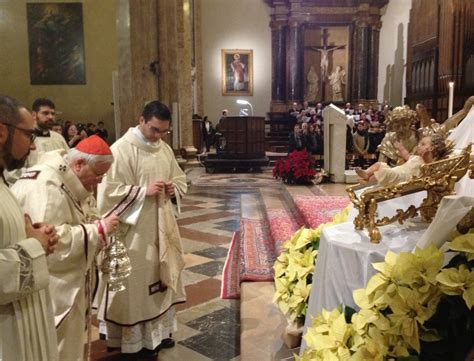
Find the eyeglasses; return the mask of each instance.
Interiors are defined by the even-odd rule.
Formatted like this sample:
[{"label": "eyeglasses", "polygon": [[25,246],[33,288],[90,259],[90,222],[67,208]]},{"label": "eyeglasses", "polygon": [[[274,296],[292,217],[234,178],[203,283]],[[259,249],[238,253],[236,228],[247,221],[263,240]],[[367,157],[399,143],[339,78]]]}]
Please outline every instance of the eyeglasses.
[{"label": "eyeglasses", "polygon": [[26,129],[16,126],[15,125],[3,122],[0,122],[3,124],[9,127],[11,127],[19,130],[25,133],[30,138],[30,142],[33,143],[36,138],[35,130]]},{"label": "eyeglasses", "polygon": [[159,134],[166,135],[171,133],[172,132],[168,129],[163,131],[158,128],[152,126],[148,124],[148,128],[154,132],[155,134]]}]

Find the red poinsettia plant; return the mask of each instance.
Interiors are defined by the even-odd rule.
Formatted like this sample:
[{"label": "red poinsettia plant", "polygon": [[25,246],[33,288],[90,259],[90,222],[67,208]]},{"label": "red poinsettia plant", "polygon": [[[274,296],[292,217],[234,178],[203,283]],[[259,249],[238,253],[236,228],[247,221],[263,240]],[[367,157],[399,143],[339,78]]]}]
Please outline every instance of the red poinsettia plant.
[{"label": "red poinsettia plant", "polygon": [[315,161],[311,157],[310,153],[305,150],[301,151],[294,151],[289,154],[287,158],[283,159],[277,160],[273,169],[273,177],[277,179],[281,178],[285,183],[294,184],[306,184],[311,183],[317,174]]}]

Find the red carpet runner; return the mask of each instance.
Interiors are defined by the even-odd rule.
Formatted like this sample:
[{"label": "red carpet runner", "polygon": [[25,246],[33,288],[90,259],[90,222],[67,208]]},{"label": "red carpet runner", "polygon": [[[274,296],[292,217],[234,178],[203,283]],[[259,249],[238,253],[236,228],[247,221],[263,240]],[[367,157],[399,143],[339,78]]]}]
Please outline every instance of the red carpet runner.
[{"label": "red carpet runner", "polygon": [[[223,271],[221,298],[228,299],[239,298],[240,292],[240,282],[247,281],[273,281],[273,275],[272,266],[278,254],[281,243],[275,244],[272,235],[286,233],[295,226],[295,221],[290,219],[283,220],[280,213],[279,216],[269,220],[241,218],[240,232],[235,232],[233,236]],[[349,204],[349,199],[345,196],[296,196],[294,200],[297,210],[305,221],[307,227],[316,228],[319,224],[331,221],[335,215]],[[289,234],[287,239],[293,235]]]}]

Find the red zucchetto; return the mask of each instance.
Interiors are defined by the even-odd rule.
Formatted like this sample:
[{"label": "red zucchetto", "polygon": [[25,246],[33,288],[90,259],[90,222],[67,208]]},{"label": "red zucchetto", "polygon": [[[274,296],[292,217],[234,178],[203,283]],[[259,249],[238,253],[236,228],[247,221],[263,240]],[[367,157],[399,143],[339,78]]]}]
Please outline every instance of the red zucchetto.
[{"label": "red zucchetto", "polygon": [[83,153],[94,155],[113,155],[108,145],[102,138],[97,135],[93,135],[79,142],[76,147],[77,150]]}]

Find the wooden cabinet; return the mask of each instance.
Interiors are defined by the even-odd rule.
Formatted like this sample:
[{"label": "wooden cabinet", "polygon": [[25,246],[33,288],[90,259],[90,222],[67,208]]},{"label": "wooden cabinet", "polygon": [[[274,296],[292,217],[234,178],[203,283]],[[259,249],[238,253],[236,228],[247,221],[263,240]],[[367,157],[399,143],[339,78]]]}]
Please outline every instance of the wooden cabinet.
[{"label": "wooden cabinet", "polygon": [[257,170],[268,165],[269,160],[265,153],[265,124],[264,117],[252,117],[246,116],[244,117],[228,117],[220,121],[219,126],[219,131],[222,135],[219,143],[222,149],[218,150],[216,154],[209,154],[204,163],[207,172],[214,172],[216,169],[226,171]]}]

